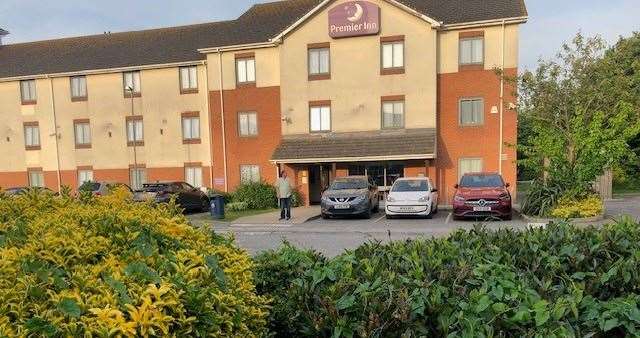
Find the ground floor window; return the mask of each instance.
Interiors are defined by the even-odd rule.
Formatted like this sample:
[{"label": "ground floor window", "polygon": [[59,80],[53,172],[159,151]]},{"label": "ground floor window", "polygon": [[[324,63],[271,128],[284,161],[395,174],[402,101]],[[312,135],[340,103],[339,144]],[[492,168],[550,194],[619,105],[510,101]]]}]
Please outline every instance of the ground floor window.
[{"label": "ground floor window", "polygon": [[78,173],[78,187],[81,187],[84,183],[88,182],[92,182],[94,178],[93,177],[93,171],[91,170],[79,170]]},{"label": "ground floor window", "polygon": [[135,190],[140,190],[146,181],[147,177],[145,168],[131,168],[130,171],[130,184],[132,189]]},{"label": "ground floor window", "polygon": [[482,172],[483,170],[483,162],[482,158],[460,158],[459,161],[459,180],[465,173]]},{"label": "ground floor window", "polygon": [[32,170],[28,172],[29,187],[43,187],[45,186],[43,172],[40,170]]},{"label": "ground floor window", "polygon": [[396,162],[382,162],[380,163],[373,163],[353,164],[348,166],[349,175],[356,176],[365,175],[371,177],[376,184],[380,187],[390,187],[399,178],[404,177],[404,164]]},{"label": "ground floor window", "polygon": [[257,165],[241,165],[240,168],[240,179],[242,184],[259,182],[260,180],[260,167]]},{"label": "ground floor window", "polygon": [[200,167],[186,167],[185,170],[185,181],[191,186],[199,188],[203,186],[202,181],[202,168]]}]

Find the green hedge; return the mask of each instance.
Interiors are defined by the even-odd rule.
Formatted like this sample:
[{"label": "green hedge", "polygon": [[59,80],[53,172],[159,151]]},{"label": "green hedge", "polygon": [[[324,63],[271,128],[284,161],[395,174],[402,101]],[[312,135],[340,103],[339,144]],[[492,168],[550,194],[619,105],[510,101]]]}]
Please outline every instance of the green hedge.
[{"label": "green hedge", "polygon": [[611,337],[640,335],[640,224],[627,219],[601,228],[581,228],[567,224],[553,224],[544,229],[488,231],[479,227],[467,232],[457,232],[448,238],[397,242],[389,244],[371,243],[332,259],[325,259],[317,254],[295,249],[288,245],[257,257],[256,283],[258,291],[274,299],[270,325],[276,336],[315,337],[558,337]]},{"label": "green hedge", "polygon": [[248,183],[240,185],[233,194],[233,202],[246,202],[249,209],[259,210],[264,209],[276,208],[278,204],[275,187],[264,182],[258,182],[256,183]]}]

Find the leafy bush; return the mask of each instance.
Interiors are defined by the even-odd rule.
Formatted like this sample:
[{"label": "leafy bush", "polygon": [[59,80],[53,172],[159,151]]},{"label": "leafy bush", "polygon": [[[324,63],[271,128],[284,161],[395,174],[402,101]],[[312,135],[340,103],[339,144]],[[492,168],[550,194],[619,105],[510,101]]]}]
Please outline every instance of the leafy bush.
[{"label": "leafy bush", "polygon": [[302,195],[298,189],[294,189],[292,192],[291,201],[291,206],[294,207],[298,207],[303,206],[304,202],[303,196]]},{"label": "leafy bush", "polygon": [[233,193],[220,191],[212,189],[208,189],[208,196],[219,195],[220,195],[223,197],[225,204],[229,204],[233,202],[234,200],[234,198]]},{"label": "leafy bush", "polygon": [[551,213],[553,217],[566,219],[569,218],[584,218],[597,216],[602,214],[603,210],[603,203],[600,197],[596,195],[589,195],[587,198],[575,199],[568,197],[561,197],[555,209]]},{"label": "leafy bush", "polygon": [[467,232],[460,231],[445,239],[424,239],[386,244],[371,243],[328,260],[286,246],[279,250],[265,253],[257,258],[256,286],[260,292],[274,298],[271,328],[281,337],[605,337],[638,336],[640,331],[640,225],[628,219],[598,229],[577,227],[567,224],[552,224],[544,229],[488,231],[480,227]]},{"label": "leafy bush", "polygon": [[247,183],[239,186],[234,193],[234,202],[247,202],[249,209],[254,209],[258,210],[265,209],[276,208],[278,205],[275,188],[272,186],[264,182],[258,182],[254,183]]},{"label": "leafy bush", "polygon": [[34,193],[12,198],[0,197],[0,312],[0,336],[108,337],[127,336],[224,336],[253,337],[266,334],[267,298],[256,295],[251,272],[253,265],[249,257],[229,240],[191,227],[179,212],[175,203],[155,208],[145,203],[132,203],[119,190],[106,197],[77,200],[65,194],[60,197]]},{"label": "leafy bush", "polygon": [[564,193],[564,189],[558,185],[546,184],[539,180],[535,180],[530,186],[528,190],[522,206],[522,211],[525,215],[541,217],[549,216],[560,198]]},{"label": "leafy bush", "polygon": [[246,202],[233,202],[226,205],[226,209],[230,211],[243,211],[248,210],[248,203]]}]

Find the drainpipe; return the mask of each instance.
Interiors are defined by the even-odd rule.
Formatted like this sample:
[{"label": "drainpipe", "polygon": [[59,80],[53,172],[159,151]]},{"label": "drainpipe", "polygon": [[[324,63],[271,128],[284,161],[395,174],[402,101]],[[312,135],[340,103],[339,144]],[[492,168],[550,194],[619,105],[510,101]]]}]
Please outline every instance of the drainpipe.
[{"label": "drainpipe", "polygon": [[228,192],[228,187],[227,164],[226,141],[225,115],[223,89],[223,75],[222,56],[222,52],[220,48],[217,49],[219,60],[219,80],[220,100],[221,118],[222,140],[223,158],[224,180],[224,186],[225,192]]},{"label": "drainpipe", "polygon": [[215,189],[214,183],[213,170],[214,161],[213,157],[213,147],[212,124],[212,117],[209,97],[210,93],[209,92],[208,63],[204,61],[205,73],[205,88],[206,92],[205,97],[206,110],[208,113],[208,127],[209,147],[210,163],[209,167],[210,181],[211,190]]},{"label": "drainpipe", "polygon": [[55,105],[55,99],[53,85],[53,79],[49,75],[45,75],[49,80],[51,100],[51,105],[53,120],[54,134],[55,140],[56,158],[56,162],[57,168],[56,166],[57,178],[57,186],[58,192],[61,192],[61,173],[60,154],[58,140],[58,132],[57,119]]},{"label": "drainpipe", "polygon": [[505,65],[505,21],[503,18],[502,23],[502,38],[501,61],[501,68],[502,72],[500,82],[500,91],[499,130],[499,151],[498,162],[499,174],[502,174],[503,160],[503,131],[504,99],[504,95],[505,83],[504,79]]}]

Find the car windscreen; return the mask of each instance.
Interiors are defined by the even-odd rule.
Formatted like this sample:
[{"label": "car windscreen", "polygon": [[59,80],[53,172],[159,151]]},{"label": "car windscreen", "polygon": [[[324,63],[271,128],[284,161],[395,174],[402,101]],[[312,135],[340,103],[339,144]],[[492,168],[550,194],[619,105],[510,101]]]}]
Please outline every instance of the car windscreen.
[{"label": "car windscreen", "polygon": [[337,179],[333,182],[329,188],[329,190],[342,190],[363,189],[368,189],[368,184],[366,179],[359,179],[353,178],[355,179]]},{"label": "car windscreen", "polygon": [[142,191],[147,192],[155,192],[166,191],[170,191],[170,185],[166,184],[144,184],[142,188]]},{"label": "car windscreen", "polygon": [[100,183],[88,182],[86,182],[82,184],[79,189],[81,191],[98,191],[100,188]]},{"label": "car windscreen", "polygon": [[401,180],[395,182],[392,188],[391,192],[424,192],[429,190],[428,185],[426,180]]},{"label": "car windscreen", "polygon": [[503,187],[504,183],[502,179],[499,175],[465,175],[461,180],[460,187],[471,188],[494,187]]}]

